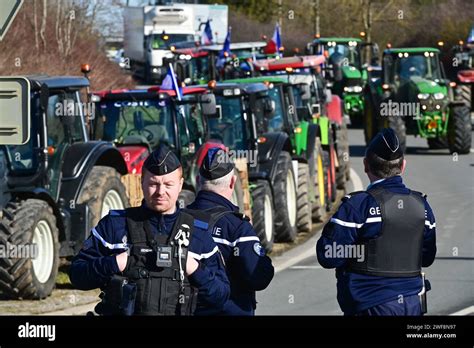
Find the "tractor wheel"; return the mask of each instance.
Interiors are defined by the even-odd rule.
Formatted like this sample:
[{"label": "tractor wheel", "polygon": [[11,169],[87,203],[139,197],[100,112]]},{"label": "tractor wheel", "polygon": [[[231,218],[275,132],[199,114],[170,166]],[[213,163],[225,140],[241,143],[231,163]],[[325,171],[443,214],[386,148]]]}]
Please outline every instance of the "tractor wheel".
[{"label": "tractor wheel", "polygon": [[244,211],[244,196],[242,188],[242,183],[238,172],[235,168],[234,170],[234,174],[237,177],[233,193],[231,198],[231,202],[235,205],[239,207],[239,211],[243,213]]},{"label": "tractor wheel", "polygon": [[315,199],[312,203],[312,216],[313,220],[318,221],[322,221],[325,214],[326,195],[325,174],[324,160],[323,155],[324,157],[322,146],[319,138],[317,137],[315,147],[315,167],[316,169],[314,182]]},{"label": "tractor wheel", "polygon": [[89,207],[89,223],[88,230],[90,230],[97,225],[100,220],[109,213],[109,210],[118,210],[127,208],[129,205],[129,201],[126,194],[126,190],[120,178],[120,174],[113,168],[104,166],[94,166],[88,176],[80,194],[78,201],[78,203],[86,203]]},{"label": "tractor wheel", "polygon": [[252,221],[253,227],[263,246],[268,253],[273,249],[274,234],[274,220],[273,199],[271,189],[269,183],[264,180],[258,180],[255,187],[251,190],[252,204]]},{"label": "tractor wheel", "polygon": [[440,138],[429,138],[427,139],[428,145],[430,149],[443,149],[448,148],[448,145],[447,138],[443,137],[438,137]]},{"label": "tractor wheel", "polygon": [[395,132],[398,138],[399,142],[401,148],[404,153],[406,152],[406,126],[404,121],[402,117],[388,117],[388,127],[393,129]]},{"label": "tractor wheel", "polygon": [[286,152],[281,152],[278,158],[276,166],[276,173],[273,185],[273,189],[275,200],[275,241],[282,242],[293,242],[295,239],[297,234],[296,223],[297,211],[296,213],[297,201],[297,192],[295,176],[292,165],[291,156]]},{"label": "tractor wheel", "polygon": [[367,146],[378,131],[375,116],[375,106],[371,96],[368,92],[365,97],[364,120],[364,137]]},{"label": "tractor wheel", "polygon": [[10,254],[11,258],[0,258],[0,290],[7,297],[13,299],[43,299],[50,295],[55,285],[59,262],[59,246],[58,237],[59,233],[55,216],[51,207],[44,201],[36,199],[30,199],[8,204],[4,210],[3,219],[0,223],[0,244],[4,250],[12,252],[12,246],[16,246],[18,254],[14,256]]},{"label": "tractor wheel", "polygon": [[297,202],[297,226],[298,232],[310,232],[312,228],[312,213],[310,193],[311,192],[310,183],[309,168],[308,164],[304,163],[298,163],[298,179]]},{"label": "tractor wheel", "polygon": [[456,96],[456,99],[463,102],[466,106],[470,108],[472,103],[471,97],[472,99],[471,90],[471,85],[461,84],[459,85],[458,85],[455,92]]},{"label": "tractor wheel", "polygon": [[330,211],[332,208],[332,204],[335,199],[336,193],[336,188],[335,181],[332,175],[332,167],[333,163],[331,160],[331,149],[323,151],[324,168],[325,168],[324,172],[325,186],[326,190],[325,191],[326,211]]},{"label": "tractor wheel", "polygon": [[448,123],[448,141],[450,153],[466,154],[470,153],[472,128],[470,117],[470,111],[468,107],[464,106],[456,106],[452,107]]},{"label": "tractor wheel", "polygon": [[344,118],[341,127],[337,131],[336,135],[337,143],[337,156],[339,165],[336,171],[336,181],[338,189],[345,190],[345,183],[346,183],[349,170],[349,153],[348,132],[346,122]]}]

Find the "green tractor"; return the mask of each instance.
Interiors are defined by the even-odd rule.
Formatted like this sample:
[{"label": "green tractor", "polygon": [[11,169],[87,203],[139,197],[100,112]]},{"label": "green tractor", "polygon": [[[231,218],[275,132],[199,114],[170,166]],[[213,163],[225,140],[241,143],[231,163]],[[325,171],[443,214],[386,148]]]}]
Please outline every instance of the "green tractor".
[{"label": "green tractor", "polygon": [[19,78],[9,77],[0,77],[0,177],[0,249],[5,250],[31,250],[30,254],[12,255],[0,258],[0,292],[8,298],[41,299],[50,295],[54,287],[61,257],[70,257],[77,253],[95,225],[111,209],[122,209],[130,205],[120,176],[127,173],[126,164],[118,150],[110,143],[103,141],[89,141],[84,120],[92,107],[80,99],[89,85],[87,78],[60,76],[32,76]]},{"label": "green tractor", "polygon": [[268,86],[262,83],[210,83],[210,87],[216,96],[217,110],[217,115],[207,119],[208,137],[210,141],[224,144],[229,150],[233,157],[243,158],[247,159],[251,198],[252,214],[252,221],[257,234],[267,251],[271,250],[274,242],[291,242],[295,240],[297,233],[297,199],[298,177],[298,162],[293,158],[291,141],[284,129],[285,125],[280,113],[275,112],[277,107],[270,97]]},{"label": "green tractor", "polygon": [[363,91],[368,79],[368,71],[373,67],[363,64],[363,54],[365,46],[371,46],[372,50],[372,58],[371,65],[377,65],[378,49],[378,45],[365,42],[358,38],[325,37],[327,38],[317,38],[312,42],[308,44],[308,50],[310,54],[316,54],[325,55],[327,59],[327,63],[323,68],[323,75],[330,85],[333,92],[343,99],[345,113],[350,115],[351,125],[356,126],[361,126],[364,112],[364,104]]},{"label": "green tractor", "polygon": [[396,131],[400,140],[400,145],[405,151],[406,147],[406,135],[411,134],[426,138],[431,149],[444,148],[448,147],[451,153],[465,154],[470,152],[471,142],[471,132],[470,109],[463,101],[453,97],[453,90],[445,76],[443,68],[439,60],[440,51],[435,48],[389,48],[384,51],[383,60],[382,77],[370,82],[365,92],[365,102],[364,127],[365,139],[367,144],[381,128],[390,127]]},{"label": "green tractor", "polygon": [[297,221],[297,228],[299,232],[309,232],[312,228],[312,220],[320,220],[324,217],[326,197],[323,165],[324,157],[320,139],[321,132],[318,125],[299,117],[304,106],[299,106],[297,102],[301,100],[300,85],[289,83],[287,76],[263,76],[243,79],[229,80],[225,82],[242,84],[255,83],[264,83],[268,88],[268,93],[275,107],[274,123],[272,127],[286,133],[290,141],[292,159],[298,162]]}]

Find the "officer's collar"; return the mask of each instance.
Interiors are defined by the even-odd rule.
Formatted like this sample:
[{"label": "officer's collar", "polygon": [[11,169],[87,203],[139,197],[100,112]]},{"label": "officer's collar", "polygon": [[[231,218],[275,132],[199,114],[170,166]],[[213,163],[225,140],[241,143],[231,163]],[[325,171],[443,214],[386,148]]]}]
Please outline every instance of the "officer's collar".
[{"label": "officer's collar", "polygon": [[214,192],[202,190],[198,192],[198,197],[212,202],[230,209],[233,211],[239,211],[239,208],[232,203],[232,202],[221,195],[217,193]]},{"label": "officer's collar", "polygon": [[401,182],[402,180],[400,175],[396,175],[396,176],[385,178],[380,179],[370,183],[367,188],[366,190],[368,190],[381,183],[388,184],[395,182]]}]

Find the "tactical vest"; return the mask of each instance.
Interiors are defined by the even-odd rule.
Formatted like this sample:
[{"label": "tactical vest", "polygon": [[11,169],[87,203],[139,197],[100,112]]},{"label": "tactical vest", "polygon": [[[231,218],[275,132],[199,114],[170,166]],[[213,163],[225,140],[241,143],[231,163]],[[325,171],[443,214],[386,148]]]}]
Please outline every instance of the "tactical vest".
[{"label": "tactical vest", "polygon": [[382,220],[382,227],[379,235],[375,238],[357,241],[356,245],[362,245],[365,257],[363,261],[359,262],[354,258],[348,259],[346,271],[384,277],[413,277],[421,274],[423,240],[425,220],[425,209],[424,200],[421,193],[412,190],[409,194],[397,194],[380,187],[366,191],[375,199],[381,210]]},{"label": "tactical vest", "polygon": [[152,233],[151,226],[142,208],[127,208],[127,222],[129,241],[131,249],[127,266],[123,274],[131,282],[136,284],[137,288],[134,315],[191,315],[196,307],[197,297],[197,290],[190,285],[185,273],[188,248],[192,235],[194,224],[193,217],[181,211],[170,235]]}]

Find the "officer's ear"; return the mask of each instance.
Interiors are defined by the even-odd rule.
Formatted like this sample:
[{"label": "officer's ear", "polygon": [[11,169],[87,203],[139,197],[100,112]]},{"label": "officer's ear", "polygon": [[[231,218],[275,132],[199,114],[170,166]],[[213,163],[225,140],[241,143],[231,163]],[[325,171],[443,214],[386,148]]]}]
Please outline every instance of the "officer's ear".
[{"label": "officer's ear", "polygon": [[364,167],[364,171],[365,173],[369,173],[369,169],[366,157],[364,157],[363,160]]},{"label": "officer's ear", "polygon": [[237,180],[237,176],[236,175],[232,175],[232,177],[230,183],[230,187],[229,187],[232,191],[234,188]]},{"label": "officer's ear", "polygon": [[406,161],[404,158],[403,161],[401,168],[401,174],[403,174],[405,170],[406,166]]}]

